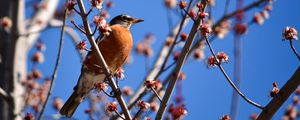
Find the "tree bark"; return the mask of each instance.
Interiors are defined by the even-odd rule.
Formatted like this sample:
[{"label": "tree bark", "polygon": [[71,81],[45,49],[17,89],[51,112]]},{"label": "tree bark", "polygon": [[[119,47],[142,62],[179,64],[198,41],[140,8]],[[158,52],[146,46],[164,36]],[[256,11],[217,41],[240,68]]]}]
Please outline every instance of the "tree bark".
[{"label": "tree bark", "polygon": [[0,42],[1,46],[0,49],[0,53],[2,57],[2,62],[0,65],[0,86],[8,93],[9,99],[7,102],[3,99],[0,100],[0,119],[5,120],[18,119],[22,119],[20,113],[24,105],[23,98],[22,96],[24,92],[24,87],[22,86],[20,81],[25,79],[26,73],[26,60],[27,50],[25,46],[25,38],[19,36],[19,32],[20,33],[24,32],[25,28],[24,23],[24,0],[13,0],[9,1],[1,1],[1,10],[0,14],[1,18],[5,16],[9,17],[12,21],[13,26],[8,33],[2,29],[0,32],[0,37],[1,41]]}]

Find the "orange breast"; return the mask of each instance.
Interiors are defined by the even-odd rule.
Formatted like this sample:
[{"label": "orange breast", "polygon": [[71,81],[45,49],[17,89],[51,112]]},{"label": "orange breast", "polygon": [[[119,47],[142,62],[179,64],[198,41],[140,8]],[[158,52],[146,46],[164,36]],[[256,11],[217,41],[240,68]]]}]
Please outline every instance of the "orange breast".
[{"label": "orange breast", "polygon": [[[114,72],[116,71],[118,67],[122,67],[125,61],[129,55],[132,48],[132,36],[129,30],[118,25],[114,25],[110,27],[112,29],[111,33],[102,40],[98,45],[103,56],[106,62],[110,69],[111,70]],[[89,64],[91,65],[95,64],[99,65],[99,62],[95,62],[97,61],[96,57],[93,52],[89,57]],[[91,68],[90,70],[94,67],[92,66],[88,66],[86,67]]]}]

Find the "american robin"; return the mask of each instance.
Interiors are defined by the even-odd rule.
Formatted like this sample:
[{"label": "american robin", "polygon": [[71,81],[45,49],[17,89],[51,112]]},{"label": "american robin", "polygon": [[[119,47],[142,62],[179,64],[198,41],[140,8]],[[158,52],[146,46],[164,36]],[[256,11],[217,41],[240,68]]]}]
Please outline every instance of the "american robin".
[{"label": "american robin", "polygon": [[[130,27],[135,24],[144,21],[140,19],[135,19],[130,16],[126,15],[118,15],[111,20],[109,24],[111,29],[110,34],[106,36],[99,42],[97,44],[109,68],[112,72],[112,74],[116,73],[118,68],[123,66],[126,60],[129,55],[132,48],[132,36],[130,31]],[[81,73],[76,85],[73,90],[74,90],[72,94],[63,106],[60,111],[60,115],[65,115],[68,117],[72,117],[73,114],[78,106],[84,99],[93,88],[96,83],[103,82],[106,76],[101,70],[100,62],[98,61],[94,52],[89,52],[83,63]]]}]

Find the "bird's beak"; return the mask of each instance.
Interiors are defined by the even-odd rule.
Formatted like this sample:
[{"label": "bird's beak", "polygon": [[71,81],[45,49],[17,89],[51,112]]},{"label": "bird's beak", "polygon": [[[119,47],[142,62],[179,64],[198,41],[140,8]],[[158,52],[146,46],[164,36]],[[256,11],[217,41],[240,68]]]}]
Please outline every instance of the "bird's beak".
[{"label": "bird's beak", "polygon": [[143,22],[145,20],[139,19],[133,19],[132,22],[133,24]]}]

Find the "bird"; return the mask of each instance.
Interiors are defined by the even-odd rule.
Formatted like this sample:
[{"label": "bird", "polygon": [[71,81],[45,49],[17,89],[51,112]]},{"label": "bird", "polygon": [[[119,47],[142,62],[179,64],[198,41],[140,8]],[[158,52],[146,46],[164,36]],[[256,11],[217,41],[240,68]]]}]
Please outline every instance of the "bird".
[{"label": "bird", "polygon": [[[121,14],[113,18],[109,23],[111,30],[109,35],[103,37],[102,41],[97,41],[97,44],[109,69],[113,74],[117,72],[117,69],[123,66],[131,51],[133,42],[131,33],[130,29],[134,24],[139,23],[145,21],[141,19],[136,19],[130,16],[125,14]],[[72,117],[75,111],[79,105],[93,88],[96,83],[103,82],[106,76],[101,69],[100,61],[98,61],[97,57],[95,52],[90,51],[87,55],[84,61],[81,69],[81,73],[79,77],[76,85],[73,89],[73,93],[72,94],[65,103],[60,110],[60,114],[65,116],[69,118]]]}]

